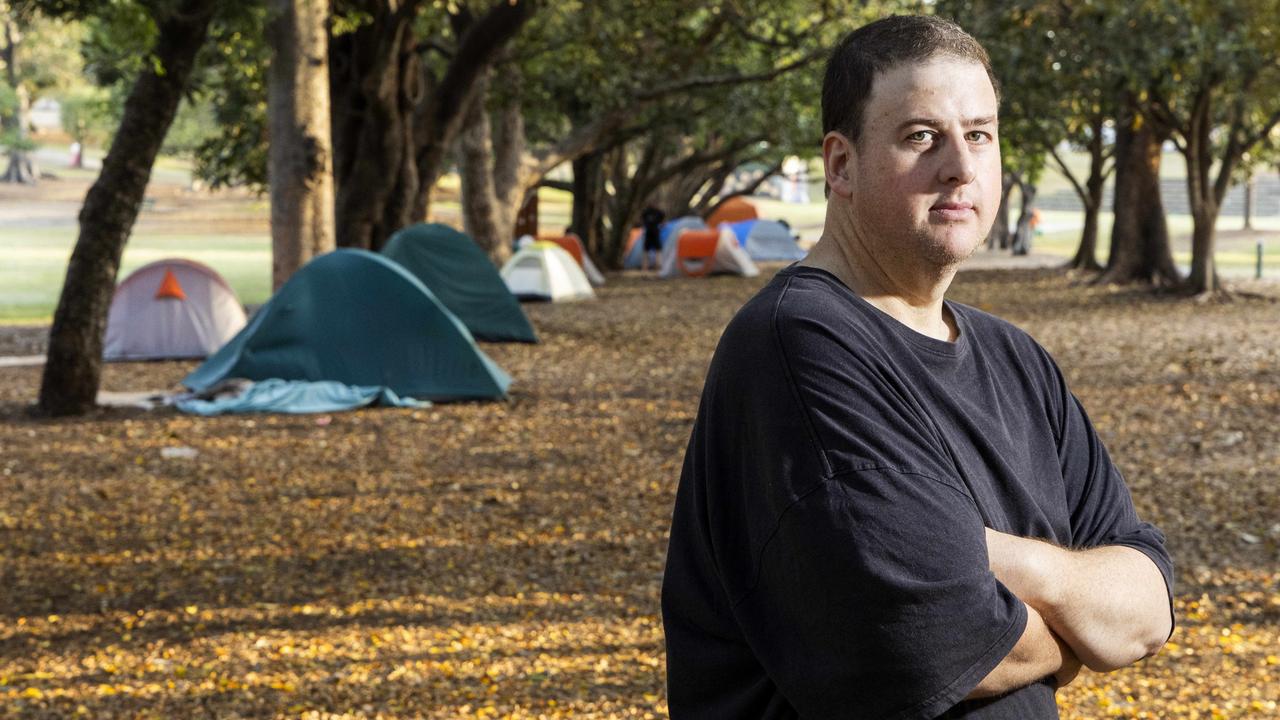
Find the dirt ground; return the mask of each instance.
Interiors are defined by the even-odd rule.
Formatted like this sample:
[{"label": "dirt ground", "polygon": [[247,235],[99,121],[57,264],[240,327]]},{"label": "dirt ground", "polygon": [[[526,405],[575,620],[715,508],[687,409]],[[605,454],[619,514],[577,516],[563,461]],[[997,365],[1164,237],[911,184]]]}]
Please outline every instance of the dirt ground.
[{"label": "dirt ground", "polygon": [[[509,402],[440,405],[420,410],[376,409],[322,416],[190,417],[171,411],[105,410],[74,420],[35,420],[25,413],[39,386],[39,367],[0,367],[0,717],[99,717],[665,718],[663,650],[658,598],[670,508],[702,378],[722,326],[766,278],[656,281],[630,276],[611,280],[594,303],[526,306],[542,343],[484,347],[515,378]],[[1255,286],[1265,297],[1202,305],[1138,292],[1073,286],[1069,279],[1047,270],[990,270],[962,273],[953,296],[1008,318],[1030,331],[1055,355],[1128,479],[1140,513],[1166,531],[1178,568],[1176,634],[1159,656],[1109,676],[1087,673],[1059,695],[1064,718],[1280,718],[1280,288]],[[120,391],[173,387],[192,363],[111,364],[103,388]],[[0,332],[0,355],[39,352],[44,328]],[[194,458],[172,457],[166,448],[194,448]]]}]

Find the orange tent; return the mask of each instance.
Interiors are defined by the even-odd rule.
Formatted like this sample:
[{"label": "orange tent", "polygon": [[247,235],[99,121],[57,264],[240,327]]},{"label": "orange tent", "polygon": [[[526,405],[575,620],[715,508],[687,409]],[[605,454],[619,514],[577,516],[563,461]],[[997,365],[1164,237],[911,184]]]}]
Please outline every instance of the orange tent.
[{"label": "orange tent", "polygon": [[699,276],[707,274],[710,270],[719,240],[720,234],[717,230],[689,230],[682,233],[677,239],[678,244],[676,258],[677,263],[683,273],[690,276]]},{"label": "orange tent", "polygon": [[713,228],[722,223],[730,223],[748,220],[758,219],[759,215],[755,205],[741,197],[734,197],[723,203],[708,216],[706,221],[709,226]]}]

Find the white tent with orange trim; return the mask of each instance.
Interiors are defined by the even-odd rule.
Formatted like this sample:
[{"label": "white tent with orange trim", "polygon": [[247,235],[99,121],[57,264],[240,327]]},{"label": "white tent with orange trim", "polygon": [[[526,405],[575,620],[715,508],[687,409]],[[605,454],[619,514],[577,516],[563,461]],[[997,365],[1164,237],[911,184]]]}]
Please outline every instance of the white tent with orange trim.
[{"label": "white tent with orange trim", "polygon": [[217,350],[245,326],[247,315],[232,289],[216,271],[198,262],[180,259],[164,259],[139,267],[117,286],[109,312],[104,349],[104,360],[136,360],[202,358]]},{"label": "white tent with orange trim", "polygon": [[521,300],[542,300],[555,302],[594,298],[595,294],[585,274],[574,258],[559,245],[553,242],[537,241],[523,248],[513,255],[504,265],[500,273],[512,294]]},{"label": "white tent with orange trim", "polygon": [[545,238],[546,241],[553,242],[570,254],[582,269],[591,285],[597,287],[605,285],[605,279],[603,275],[598,269],[587,252],[580,238],[575,234],[570,233],[564,236]]},{"label": "white tent with orange trim", "polygon": [[759,269],[739,243],[733,230],[726,224],[718,228],[685,230],[673,238],[663,249],[659,273],[661,278],[669,278],[681,276],[700,276],[712,274],[731,274],[746,277],[759,276]]}]

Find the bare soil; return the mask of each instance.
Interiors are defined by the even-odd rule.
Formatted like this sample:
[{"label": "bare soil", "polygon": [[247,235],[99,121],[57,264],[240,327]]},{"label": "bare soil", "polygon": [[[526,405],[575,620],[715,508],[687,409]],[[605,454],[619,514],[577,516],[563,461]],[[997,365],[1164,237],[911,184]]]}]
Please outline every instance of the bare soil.
[{"label": "bare soil", "polygon": [[[323,416],[190,417],[171,411],[103,410],[79,419],[37,420],[26,413],[39,385],[39,367],[0,368],[0,716],[21,718],[104,717],[513,717],[665,717],[664,660],[658,597],[672,499],[705,368],[724,324],[766,278],[655,281],[632,275],[613,278],[593,303],[526,306],[543,342],[484,347],[516,379],[508,402],[439,405],[423,410],[374,409]],[[1161,654],[1121,673],[1084,675],[1059,695],[1064,717],[1276,718],[1280,683],[1280,309],[1275,286],[1254,286],[1261,296],[1204,305],[1134,290],[1081,287],[1047,269],[963,272],[953,295],[1028,328],[1056,356],[1130,483],[1139,512],[1166,532],[1178,566],[1178,630]],[[174,387],[193,363],[110,364],[103,388],[123,391]],[[0,355],[39,352],[44,328],[21,328],[0,333]],[[195,458],[168,457],[165,448],[194,448]]]}]

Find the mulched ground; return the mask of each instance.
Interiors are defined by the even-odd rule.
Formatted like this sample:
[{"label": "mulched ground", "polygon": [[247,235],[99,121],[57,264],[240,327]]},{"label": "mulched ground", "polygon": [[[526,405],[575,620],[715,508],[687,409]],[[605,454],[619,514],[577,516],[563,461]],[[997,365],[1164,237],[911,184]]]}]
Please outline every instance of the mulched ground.
[{"label": "mulched ground", "polygon": [[[34,420],[24,412],[38,389],[40,368],[0,369],[0,717],[665,717],[658,594],[670,507],[702,377],[723,325],[764,279],[657,281],[628,276],[612,281],[593,303],[527,306],[544,342],[535,346],[485,346],[516,379],[510,402],[308,416],[194,418],[167,411],[104,410],[82,420]],[[1177,633],[1160,656],[1106,676],[1087,673],[1060,695],[1064,718],[1280,718],[1280,288],[1257,286],[1272,298],[1200,304],[1132,291],[1076,287],[1050,271],[1006,270],[963,273],[952,295],[1013,320],[1033,333],[1054,353],[1129,480],[1140,513],[1166,530],[1179,570]],[[187,362],[109,365],[103,388],[121,391],[171,387],[193,365]],[[42,328],[0,332],[0,355],[39,352]],[[164,450],[194,447],[195,458],[167,457]]]}]

